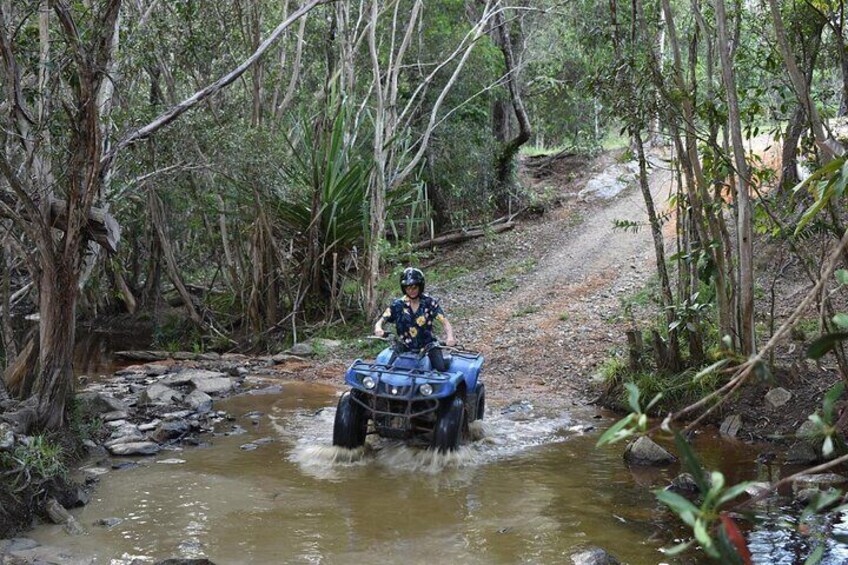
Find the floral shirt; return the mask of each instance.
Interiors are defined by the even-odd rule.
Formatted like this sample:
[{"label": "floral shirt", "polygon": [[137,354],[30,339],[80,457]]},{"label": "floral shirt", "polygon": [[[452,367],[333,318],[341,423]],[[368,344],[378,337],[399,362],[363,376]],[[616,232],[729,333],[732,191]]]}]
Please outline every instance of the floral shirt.
[{"label": "floral shirt", "polygon": [[399,299],[395,299],[382,315],[383,322],[395,323],[399,342],[407,349],[413,351],[419,351],[436,340],[433,334],[433,320],[445,321],[445,317],[438,301],[428,295],[422,294],[419,299],[418,309],[413,312],[409,297],[405,296]]}]

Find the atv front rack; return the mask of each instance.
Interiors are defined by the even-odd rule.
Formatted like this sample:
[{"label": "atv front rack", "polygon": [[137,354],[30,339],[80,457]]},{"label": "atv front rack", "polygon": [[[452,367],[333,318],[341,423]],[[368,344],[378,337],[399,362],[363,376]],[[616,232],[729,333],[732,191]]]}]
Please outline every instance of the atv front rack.
[{"label": "atv front rack", "polygon": [[[408,423],[411,419],[424,416],[437,410],[439,406],[439,397],[427,397],[420,394],[419,387],[426,383],[437,385],[449,382],[453,374],[429,370],[415,369],[400,369],[390,365],[360,362],[352,365],[349,370],[361,377],[369,376],[375,379],[376,383],[373,389],[359,391],[363,394],[350,395],[353,400],[376,416],[399,417],[404,418]],[[394,376],[404,379],[408,382],[402,385],[392,384],[385,381],[386,376]],[[397,409],[381,409],[394,407]],[[382,399],[387,402],[378,402]]]}]

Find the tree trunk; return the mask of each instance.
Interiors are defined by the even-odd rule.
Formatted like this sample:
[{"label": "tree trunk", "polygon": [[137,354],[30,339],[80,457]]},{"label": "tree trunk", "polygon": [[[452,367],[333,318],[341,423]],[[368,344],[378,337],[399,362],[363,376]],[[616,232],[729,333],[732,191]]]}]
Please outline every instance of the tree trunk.
[{"label": "tree trunk", "polygon": [[739,309],[738,313],[740,320],[739,334],[742,355],[749,356],[756,352],[754,309],[753,244],[752,211],[749,192],[749,173],[742,136],[741,125],[733,61],[730,50],[730,40],[728,36],[724,0],[715,0],[715,15],[719,40],[719,52],[728,105],[728,122],[735,163],[738,264],[738,279],[736,287],[739,293]]},{"label": "tree trunk", "polygon": [[639,181],[652,233],[658,274],[660,279],[661,297],[661,306],[665,314],[669,340],[667,363],[667,369],[675,373],[681,369],[681,359],[678,335],[678,330],[670,328],[675,319],[675,314],[672,308],[674,304],[674,299],[666,266],[662,229],[656,213],[648,179],[648,174],[643,144],[640,131],[636,128],[632,136],[636,146],[639,165]]},{"label": "tree trunk", "polygon": [[35,389],[37,399],[39,427],[46,429],[58,429],[66,423],[66,405],[74,387],[74,380],[72,363],[75,338],[75,320],[77,293],[77,275],[73,260],[67,260],[66,256],[54,256],[52,260],[42,262],[42,273],[39,283],[39,307],[40,319],[39,346],[39,369]]},{"label": "tree trunk", "polygon": [[[531,137],[531,129],[529,119],[522,99],[518,77],[519,68],[516,64],[513,51],[512,38],[502,11],[498,11],[494,16],[494,35],[504,57],[506,82],[509,93],[513,111],[517,119],[519,131],[514,137],[503,144],[495,158],[495,200],[499,209],[504,212],[509,210],[515,184],[515,158],[521,146],[525,144]],[[497,134],[505,135],[509,133],[509,115],[504,115],[501,121],[501,129]]]}]

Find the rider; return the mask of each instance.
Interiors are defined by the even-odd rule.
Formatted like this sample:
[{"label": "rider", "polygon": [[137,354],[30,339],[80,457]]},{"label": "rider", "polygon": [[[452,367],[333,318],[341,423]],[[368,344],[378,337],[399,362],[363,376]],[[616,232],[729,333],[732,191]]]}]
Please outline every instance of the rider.
[{"label": "rider", "polygon": [[403,297],[394,300],[377,321],[374,328],[374,334],[381,338],[387,334],[382,327],[384,322],[394,323],[399,340],[399,350],[419,352],[426,350],[433,369],[439,371],[446,371],[447,367],[440,348],[430,345],[439,343],[433,335],[433,321],[437,320],[443,323],[446,334],[445,344],[450,347],[456,344],[451,325],[437,301],[429,295],[424,294],[425,280],[423,272],[419,269],[410,267],[404,270],[400,278],[400,285]]}]

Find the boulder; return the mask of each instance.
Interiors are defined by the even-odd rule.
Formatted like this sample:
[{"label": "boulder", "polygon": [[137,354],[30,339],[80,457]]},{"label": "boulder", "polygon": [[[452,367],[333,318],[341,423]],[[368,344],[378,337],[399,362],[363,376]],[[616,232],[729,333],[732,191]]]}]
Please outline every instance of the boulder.
[{"label": "boulder", "polygon": [[159,443],[164,443],[181,437],[187,434],[190,430],[189,424],[183,420],[175,420],[160,423],[158,427],[150,434],[150,439]]},{"label": "boulder", "polygon": [[804,489],[811,488],[827,488],[832,487],[846,483],[848,480],[845,476],[833,473],[820,473],[814,474],[803,475],[795,479],[792,483],[793,492],[798,492]]},{"label": "boulder", "polygon": [[581,552],[570,555],[573,565],[619,565],[620,561],[603,549],[598,547],[591,547]]},{"label": "boulder", "polygon": [[6,451],[10,450],[14,447],[15,441],[15,436],[12,427],[8,423],[2,422],[4,423],[0,423],[0,451]]},{"label": "boulder", "polygon": [[127,411],[128,407],[127,404],[110,395],[100,392],[85,392],[77,395],[76,398],[86,412],[97,415],[118,411]]},{"label": "boulder", "polygon": [[190,406],[196,413],[204,414],[211,411],[213,403],[212,397],[201,390],[195,390],[186,397],[184,401],[186,405]]},{"label": "boulder", "polygon": [[742,425],[742,417],[738,414],[733,414],[724,419],[720,427],[720,434],[725,437],[732,438],[736,437]]},{"label": "boulder", "polygon": [[296,344],[290,348],[287,352],[290,355],[305,357],[311,357],[314,353],[311,343],[307,341]]},{"label": "boulder", "polygon": [[694,497],[698,495],[700,490],[693,476],[689,473],[682,473],[674,478],[665,490],[670,491],[688,498]]},{"label": "boulder", "polygon": [[139,404],[144,405],[156,404],[163,405],[169,405],[182,400],[182,395],[175,390],[161,383],[156,383],[148,387],[139,397]]},{"label": "boulder", "polygon": [[228,377],[223,376],[219,377],[199,376],[192,377],[192,382],[197,390],[207,394],[220,394],[230,392],[233,388],[233,381]]},{"label": "boulder", "polygon": [[787,452],[785,459],[785,463],[789,465],[806,465],[818,462],[820,457],[816,450],[809,441],[801,440],[792,445]]},{"label": "boulder", "polygon": [[150,442],[135,442],[131,443],[123,443],[112,446],[109,447],[109,451],[114,455],[119,455],[123,456],[130,455],[155,455],[160,451],[160,447],[156,443]]},{"label": "boulder", "polygon": [[624,458],[627,463],[632,465],[651,466],[667,465],[673,463],[678,460],[675,456],[646,436],[642,436],[628,445],[625,450],[624,454]]},{"label": "boulder", "polygon": [[585,187],[578,194],[578,198],[585,201],[590,201],[598,199],[608,200],[613,198],[629,187],[635,185],[637,179],[638,165],[635,161],[625,164],[617,164],[610,167],[587,182]]},{"label": "boulder", "polygon": [[125,411],[114,411],[103,414],[101,417],[104,422],[111,422],[125,420],[128,418],[128,413]]},{"label": "boulder", "polygon": [[765,396],[765,400],[770,408],[775,409],[782,407],[792,398],[792,394],[787,390],[781,387],[777,387],[769,391]]}]

